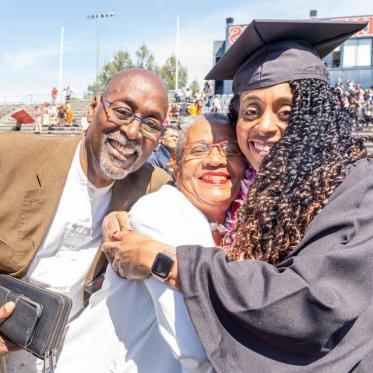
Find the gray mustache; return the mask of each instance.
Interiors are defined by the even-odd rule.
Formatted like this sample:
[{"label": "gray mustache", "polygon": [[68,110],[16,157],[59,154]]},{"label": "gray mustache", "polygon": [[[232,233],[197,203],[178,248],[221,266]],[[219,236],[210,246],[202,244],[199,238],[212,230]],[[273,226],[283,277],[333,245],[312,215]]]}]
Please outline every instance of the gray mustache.
[{"label": "gray mustache", "polygon": [[141,151],[141,145],[135,140],[131,140],[127,138],[125,134],[116,135],[112,134],[106,134],[104,138],[104,142],[107,142],[111,140],[114,141],[118,142],[121,145],[125,147],[133,149],[136,151]]}]

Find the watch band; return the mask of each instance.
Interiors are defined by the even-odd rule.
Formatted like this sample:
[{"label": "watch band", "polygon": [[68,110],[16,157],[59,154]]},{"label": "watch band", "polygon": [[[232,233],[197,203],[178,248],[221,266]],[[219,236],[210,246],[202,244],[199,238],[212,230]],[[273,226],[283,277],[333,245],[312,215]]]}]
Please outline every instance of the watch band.
[{"label": "watch band", "polygon": [[176,260],[176,253],[174,247],[169,247],[163,250],[157,254],[155,258],[151,268],[151,272],[152,276],[165,283],[171,275],[172,269]]},{"label": "watch band", "polygon": [[177,259],[176,254],[176,247],[171,245],[168,245],[168,246],[162,249],[161,252],[169,256],[174,260],[176,260]]}]

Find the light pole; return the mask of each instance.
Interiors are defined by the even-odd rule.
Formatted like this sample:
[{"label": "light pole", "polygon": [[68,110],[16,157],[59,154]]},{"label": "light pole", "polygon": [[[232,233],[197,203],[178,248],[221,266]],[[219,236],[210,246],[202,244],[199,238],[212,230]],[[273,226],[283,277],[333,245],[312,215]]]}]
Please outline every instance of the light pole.
[{"label": "light pole", "polygon": [[60,99],[61,102],[63,99],[62,89],[63,89],[62,85],[63,79],[63,56],[64,36],[64,26],[61,26],[60,44],[59,63],[59,71],[58,88],[58,92]]},{"label": "light pole", "polygon": [[99,50],[100,46],[99,33],[99,23],[100,19],[113,17],[115,15],[112,11],[107,13],[101,13],[91,14],[87,16],[87,19],[94,20],[96,20],[96,30],[97,34],[96,38],[96,84],[98,80],[99,70]]},{"label": "light pole", "polygon": [[177,15],[176,20],[176,53],[175,60],[176,58],[175,75],[175,92],[177,92],[179,88],[179,15]]}]

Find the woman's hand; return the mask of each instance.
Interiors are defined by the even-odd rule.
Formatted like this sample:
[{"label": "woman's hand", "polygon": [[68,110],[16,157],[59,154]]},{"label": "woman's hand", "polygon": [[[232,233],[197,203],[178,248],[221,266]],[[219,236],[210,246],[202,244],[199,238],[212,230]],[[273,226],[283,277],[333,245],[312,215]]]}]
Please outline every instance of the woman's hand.
[{"label": "woman's hand", "polygon": [[133,232],[130,225],[127,212],[121,211],[116,211],[109,214],[104,218],[102,230],[103,230],[103,241],[101,245],[101,249],[106,255],[113,269],[119,276],[131,279],[142,279],[150,276],[152,265],[158,252],[162,252],[173,257],[175,263],[173,267],[171,275],[167,282],[170,286],[178,288],[178,274],[177,269],[176,250],[162,243],[154,240],[145,235]]},{"label": "woman's hand", "polygon": [[170,278],[167,283],[173,287],[177,287],[177,267],[176,252],[170,253],[171,248],[167,245],[152,239],[145,235],[133,232],[131,232],[124,235],[124,237],[119,241],[109,241],[105,242],[101,245],[101,249],[105,252],[114,270],[122,277],[133,279],[142,279],[150,276],[152,265],[158,252],[162,252],[168,255],[173,256],[174,260],[174,264]]},{"label": "woman's hand", "polygon": [[102,244],[101,248],[107,256],[113,268],[121,277],[125,277],[133,279],[141,279],[149,276],[151,267],[156,255],[159,250],[156,248],[158,247],[157,242],[144,235],[132,232],[123,235],[122,239],[119,241],[107,241]]}]

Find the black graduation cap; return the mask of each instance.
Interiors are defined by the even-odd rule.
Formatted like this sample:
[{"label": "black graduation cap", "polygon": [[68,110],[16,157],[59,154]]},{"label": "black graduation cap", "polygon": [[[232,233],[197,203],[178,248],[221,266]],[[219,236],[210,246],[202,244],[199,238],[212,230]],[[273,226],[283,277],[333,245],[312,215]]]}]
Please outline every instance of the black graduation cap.
[{"label": "black graduation cap", "polygon": [[206,76],[205,80],[233,80],[233,93],[240,93],[246,90],[266,87],[292,80],[312,78],[328,81],[329,76],[325,66],[321,59],[354,34],[364,28],[368,24],[364,22],[350,22],[315,20],[253,20],[237,40]]}]

